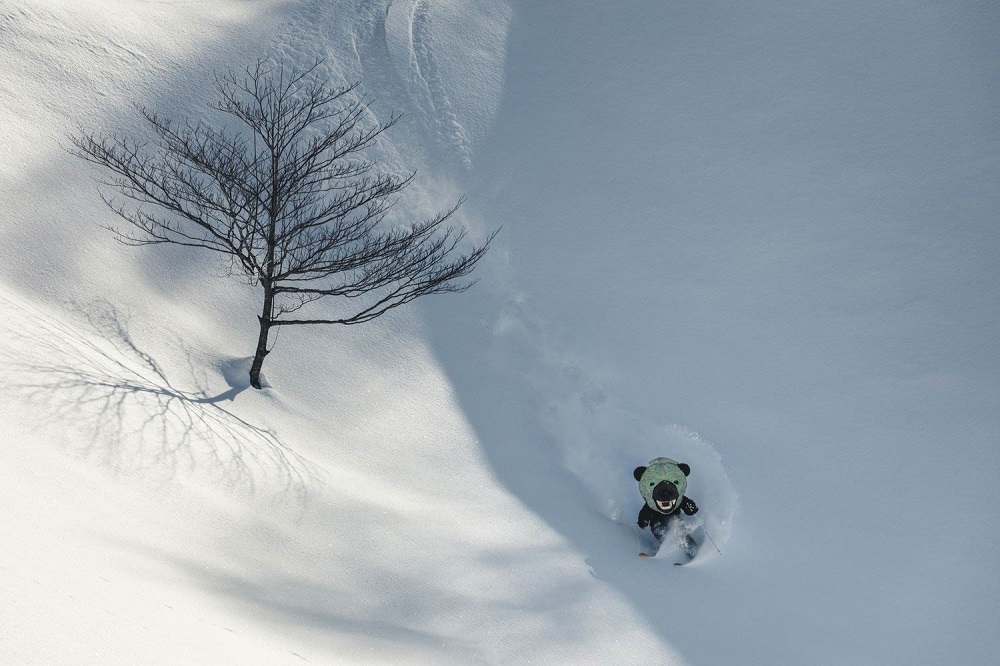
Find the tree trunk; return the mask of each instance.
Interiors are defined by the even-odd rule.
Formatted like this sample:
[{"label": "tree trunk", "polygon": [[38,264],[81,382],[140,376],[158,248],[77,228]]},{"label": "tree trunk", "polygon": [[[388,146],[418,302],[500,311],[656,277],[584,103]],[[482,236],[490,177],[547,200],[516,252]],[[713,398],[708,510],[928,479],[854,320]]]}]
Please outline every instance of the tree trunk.
[{"label": "tree trunk", "polygon": [[260,324],[260,329],[259,336],[254,358],[250,370],[250,383],[253,388],[257,389],[261,389],[260,375],[264,359],[269,352],[267,346],[269,331],[272,325],[272,310],[273,296],[269,290],[265,290],[263,314],[258,317]]},{"label": "tree trunk", "polygon": [[254,359],[250,372],[250,378],[251,386],[256,389],[261,389],[260,374],[265,356],[269,353],[267,349],[268,334],[273,321],[274,286],[273,279],[275,263],[277,218],[281,205],[279,198],[279,190],[280,180],[278,166],[280,159],[280,153],[276,153],[274,147],[269,145],[271,152],[271,182],[269,194],[269,200],[267,244],[267,251],[263,275],[259,280],[264,292],[264,298],[262,314],[259,318],[260,324],[260,331]]}]

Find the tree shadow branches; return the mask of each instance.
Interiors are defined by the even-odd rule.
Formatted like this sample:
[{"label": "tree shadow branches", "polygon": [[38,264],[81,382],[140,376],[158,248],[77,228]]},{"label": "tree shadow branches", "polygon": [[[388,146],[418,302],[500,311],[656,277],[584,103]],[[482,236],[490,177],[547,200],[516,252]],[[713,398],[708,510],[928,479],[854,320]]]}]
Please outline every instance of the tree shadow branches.
[{"label": "tree shadow branches", "polygon": [[0,350],[8,383],[22,400],[41,409],[34,413],[44,414],[38,426],[59,429],[59,440],[75,453],[124,474],[141,474],[166,483],[181,475],[195,474],[231,491],[248,495],[275,494],[304,505],[311,482],[319,477],[315,466],[281,442],[277,435],[224,406],[249,386],[231,383],[228,390],[213,395],[205,390],[209,372],[197,362],[194,352],[181,346],[188,361],[184,381],[172,381],[167,371],[129,332],[128,320],[113,306],[105,302],[76,307],[88,323],[85,330],[43,317],[5,299],[7,305],[23,310],[19,328],[4,324],[9,344]]}]

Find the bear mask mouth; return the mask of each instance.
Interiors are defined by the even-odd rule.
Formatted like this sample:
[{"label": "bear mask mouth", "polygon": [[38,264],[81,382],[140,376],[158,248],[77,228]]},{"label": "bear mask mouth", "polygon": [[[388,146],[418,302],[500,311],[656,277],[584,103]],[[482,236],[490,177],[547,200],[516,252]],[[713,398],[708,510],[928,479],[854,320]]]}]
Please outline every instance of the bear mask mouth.
[{"label": "bear mask mouth", "polygon": [[660,510],[669,512],[673,510],[677,502],[676,498],[668,501],[655,500],[657,505]]},{"label": "bear mask mouth", "polygon": [[681,498],[681,495],[675,483],[669,480],[663,480],[655,486],[650,494],[652,499],[655,504],[654,508],[658,511],[664,513],[672,513],[678,505]]}]

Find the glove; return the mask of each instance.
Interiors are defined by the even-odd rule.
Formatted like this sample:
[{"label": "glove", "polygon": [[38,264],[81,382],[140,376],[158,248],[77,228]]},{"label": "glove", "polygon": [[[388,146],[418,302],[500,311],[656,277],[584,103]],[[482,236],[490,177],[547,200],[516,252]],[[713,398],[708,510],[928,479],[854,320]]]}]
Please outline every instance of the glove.
[{"label": "glove", "polygon": [[680,507],[681,509],[686,515],[691,516],[697,513],[699,509],[697,505],[694,501],[689,498],[685,497],[682,501]]},{"label": "glove", "polygon": [[650,524],[653,512],[648,506],[644,504],[637,518],[637,525],[642,529],[647,528]]}]

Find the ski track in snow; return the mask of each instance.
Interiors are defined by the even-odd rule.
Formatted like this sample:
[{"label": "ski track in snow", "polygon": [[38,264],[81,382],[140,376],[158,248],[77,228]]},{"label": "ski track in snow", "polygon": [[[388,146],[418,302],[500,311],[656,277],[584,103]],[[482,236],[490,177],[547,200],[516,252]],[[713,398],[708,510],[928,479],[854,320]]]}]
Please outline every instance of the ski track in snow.
[{"label": "ski track in snow", "polygon": [[388,3],[352,0],[349,8],[319,0],[299,4],[279,25],[276,36],[261,55],[283,62],[306,64],[318,63],[332,84],[361,83],[359,93],[369,100],[368,117],[370,123],[385,122],[393,114],[405,112],[401,123],[378,138],[372,152],[381,162],[381,166],[400,175],[408,174],[414,167],[409,156],[421,153],[420,139],[406,130],[420,115],[407,92],[408,87],[391,63],[385,28]]},{"label": "ski track in snow", "polygon": [[[730,537],[734,519],[739,511],[739,497],[723,466],[721,456],[712,444],[693,431],[683,426],[638,413],[606,390],[596,371],[590,369],[586,360],[568,345],[551,339],[544,332],[547,328],[544,321],[516,302],[509,302],[492,327],[495,343],[503,349],[500,358],[521,359],[516,371],[539,398],[539,423],[558,450],[565,468],[580,480],[595,509],[614,522],[634,527],[636,516],[643,503],[632,474],[634,468],[660,456],[666,456],[689,464],[692,469],[687,494],[699,504],[697,516],[684,519],[692,527],[703,525],[719,548],[723,547]],[[698,560],[712,559],[718,554],[711,543],[704,543]]]},{"label": "ski track in snow", "polygon": [[[454,49],[457,44],[467,44],[467,35],[448,33],[468,27],[469,35],[504,33],[509,15],[502,3],[480,6],[474,3],[439,6],[427,0],[399,0],[370,3],[354,1],[349,12],[327,2],[307,2],[297,6],[283,22],[268,54],[294,62],[323,61],[332,78],[347,81],[359,80],[378,102],[375,110],[384,121],[390,113],[404,111],[404,119],[379,146],[398,168],[400,156],[423,152],[438,169],[447,164],[462,174],[472,166],[476,134],[461,120],[464,113],[478,117],[477,124],[487,126],[495,112],[500,89],[480,90],[484,82],[462,78],[487,71],[493,75],[484,77],[495,88],[502,87],[502,38],[493,45],[471,44],[460,60],[471,68],[465,73],[452,64],[446,72],[441,59],[456,60],[452,53],[442,55],[441,49]],[[475,101],[476,107],[460,110],[454,96]],[[438,21],[436,17],[447,10],[453,23]],[[399,143],[402,150],[396,150],[388,143]],[[454,23],[456,16],[466,23]]]},{"label": "ski track in snow", "polygon": [[413,79],[422,90],[428,110],[427,117],[432,119],[439,145],[468,169],[472,164],[472,150],[468,135],[454,111],[441,79],[441,72],[436,62],[431,27],[432,17],[428,0],[414,0],[410,13],[409,32],[410,63],[413,73]]}]

